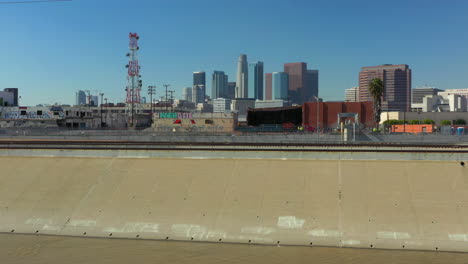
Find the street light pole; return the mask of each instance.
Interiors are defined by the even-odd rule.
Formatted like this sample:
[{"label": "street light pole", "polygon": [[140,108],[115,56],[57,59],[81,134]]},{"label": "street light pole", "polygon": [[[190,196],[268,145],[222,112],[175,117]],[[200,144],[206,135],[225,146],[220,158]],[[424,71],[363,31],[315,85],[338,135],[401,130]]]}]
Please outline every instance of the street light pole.
[{"label": "street light pole", "polygon": [[108,99],[106,98],[104,98],[106,107],[106,113],[105,118],[106,122],[105,123],[107,127],[107,119],[108,105]]},{"label": "street light pole", "polygon": [[100,111],[101,127],[102,129],[103,125],[103,117],[102,113],[103,115],[102,111],[103,99],[104,93],[100,93],[101,98]]}]

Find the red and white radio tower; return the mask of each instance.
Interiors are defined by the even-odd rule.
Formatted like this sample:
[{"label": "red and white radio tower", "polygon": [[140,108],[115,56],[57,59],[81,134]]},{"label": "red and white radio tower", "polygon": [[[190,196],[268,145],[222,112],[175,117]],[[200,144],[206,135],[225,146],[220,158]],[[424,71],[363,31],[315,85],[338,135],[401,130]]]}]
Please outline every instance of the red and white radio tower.
[{"label": "red and white radio tower", "polygon": [[140,94],[142,87],[142,82],[140,79],[141,75],[140,74],[140,66],[138,60],[137,54],[139,49],[138,43],[139,37],[137,33],[129,33],[129,38],[130,42],[129,46],[130,52],[126,54],[129,58],[129,62],[126,66],[128,69],[128,73],[127,77],[128,83],[126,89],[127,94],[126,99],[127,104],[140,104]]}]

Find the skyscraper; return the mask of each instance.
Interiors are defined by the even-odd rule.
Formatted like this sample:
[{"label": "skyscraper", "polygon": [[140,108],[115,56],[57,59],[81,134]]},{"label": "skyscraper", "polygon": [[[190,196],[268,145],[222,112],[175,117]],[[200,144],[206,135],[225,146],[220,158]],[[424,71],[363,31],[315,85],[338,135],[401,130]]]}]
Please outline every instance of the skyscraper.
[{"label": "skyscraper", "polygon": [[237,77],[236,90],[235,97],[238,98],[247,98],[248,96],[248,72],[247,55],[243,54],[242,53],[239,57],[238,64]]},{"label": "skyscraper", "polygon": [[266,73],[265,76],[265,100],[273,100],[272,93],[273,93],[272,88],[272,73]]},{"label": "skyscraper", "polygon": [[317,70],[307,70],[306,85],[303,98],[305,102],[311,101],[315,101],[314,97],[315,98],[318,98],[319,92],[319,71]]},{"label": "skyscraper", "polygon": [[248,98],[253,98],[261,100],[263,100],[264,96],[263,92],[263,72],[264,66],[263,62],[259,61],[258,62],[250,63],[248,66],[248,73],[249,77],[248,84]]},{"label": "skyscraper", "polygon": [[384,91],[382,101],[382,110],[387,111],[410,111],[411,105],[411,87],[412,83],[411,70],[409,66],[404,64],[400,65],[385,64],[380,66],[363,67],[359,75],[359,99],[361,102],[368,101],[373,101],[373,100],[369,92],[369,84],[372,79],[377,78],[382,79],[384,86]]},{"label": "skyscraper", "polygon": [[192,102],[192,89],[191,87],[187,87],[183,89],[183,92],[182,99],[189,102]]},{"label": "skyscraper", "polygon": [[14,104],[14,93],[6,91],[0,91],[0,107],[3,106],[13,106]]},{"label": "skyscraper", "polygon": [[302,104],[302,103],[316,100],[313,98],[318,97],[319,83],[319,70],[307,70],[307,64],[303,62],[297,62],[295,63],[288,63],[284,65],[284,72],[288,73],[289,79],[289,89],[288,96],[291,103],[296,104]]},{"label": "skyscraper", "polygon": [[99,104],[99,97],[97,96],[91,96],[91,100],[90,105],[93,106],[98,106]]},{"label": "skyscraper", "polygon": [[194,85],[192,89],[192,102],[196,104],[201,103],[203,103],[205,100],[206,94],[206,90],[205,85]]},{"label": "skyscraper", "polygon": [[10,106],[18,106],[19,102],[18,88],[6,88],[5,87],[4,92],[12,93],[13,95],[13,105]]},{"label": "skyscraper", "polygon": [[227,94],[227,98],[230,99],[234,99],[235,97],[236,82],[228,82]]},{"label": "skyscraper", "polygon": [[227,98],[228,82],[228,76],[222,71],[214,71],[213,75],[212,76],[212,99],[223,98]]},{"label": "skyscraper", "polygon": [[193,72],[193,84],[194,86],[198,85],[202,85],[206,86],[206,73],[204,71],[200,71],[198,72]]},{"label": "skyscraper", "polygon": [[288,91],[289,81],[288,74],[284,72],[276,72],[272,73],[272,92],[273,90],[272,96],[272,100],[278,100],[276,99],[287,100],[288,98]]},{"label": "skyscraper", "polygon": [[86,105],[87,101],[86,103],[86,95],[84,91],[80,90],[77,93],[76,91],[75,100],[75,105]]},{"label": "skyscraper", "polygon": [[284,65],[284,72],[288,73],[289,79],[289,87],[288,96],[291,101],[291,103],[296,104],[302,104],[305,100],[303,94],[306,87],[307,64],[303,62],[298,62],[296,63],[288,63]]}]

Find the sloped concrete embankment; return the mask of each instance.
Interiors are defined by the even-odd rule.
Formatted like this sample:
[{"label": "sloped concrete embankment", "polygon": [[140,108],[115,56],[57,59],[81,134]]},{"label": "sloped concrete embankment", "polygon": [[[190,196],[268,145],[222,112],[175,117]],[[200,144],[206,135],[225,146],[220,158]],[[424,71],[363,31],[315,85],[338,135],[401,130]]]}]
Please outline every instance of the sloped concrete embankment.
[{"label": "sloped concrete embankment", "polygon": [[468,172],[458,161],[311,160],[293,160],[142,158],[18,157],[0,157],[0,232],[98,237],[200,241],[294,245],[299,245],[452,251],[468,252]]}]

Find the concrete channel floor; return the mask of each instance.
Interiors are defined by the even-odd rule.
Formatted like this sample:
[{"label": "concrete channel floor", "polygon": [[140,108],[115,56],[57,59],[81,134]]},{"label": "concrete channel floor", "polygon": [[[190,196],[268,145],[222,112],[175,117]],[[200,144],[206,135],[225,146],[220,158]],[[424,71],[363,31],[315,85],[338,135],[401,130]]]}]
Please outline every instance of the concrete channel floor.
[{"label": "concrete channel floor", "polygon": [[468,254],[464,253],[413,251],[316,247],[268,246],[218,243],[184,242],[118,239],[80,238],[56,236],[6,234],[0,234],[0,263],[7,264],[45,263],[49,264],[62,263],[74,264],[93,263],[186,263],[197,264],[228,263],[232,264],[249,263],[269,264],[282,263],[310,263],[333,264],[337,263],[382,264],[399,263],[397,264],[439,263],[464,264],[468,263]]}]

